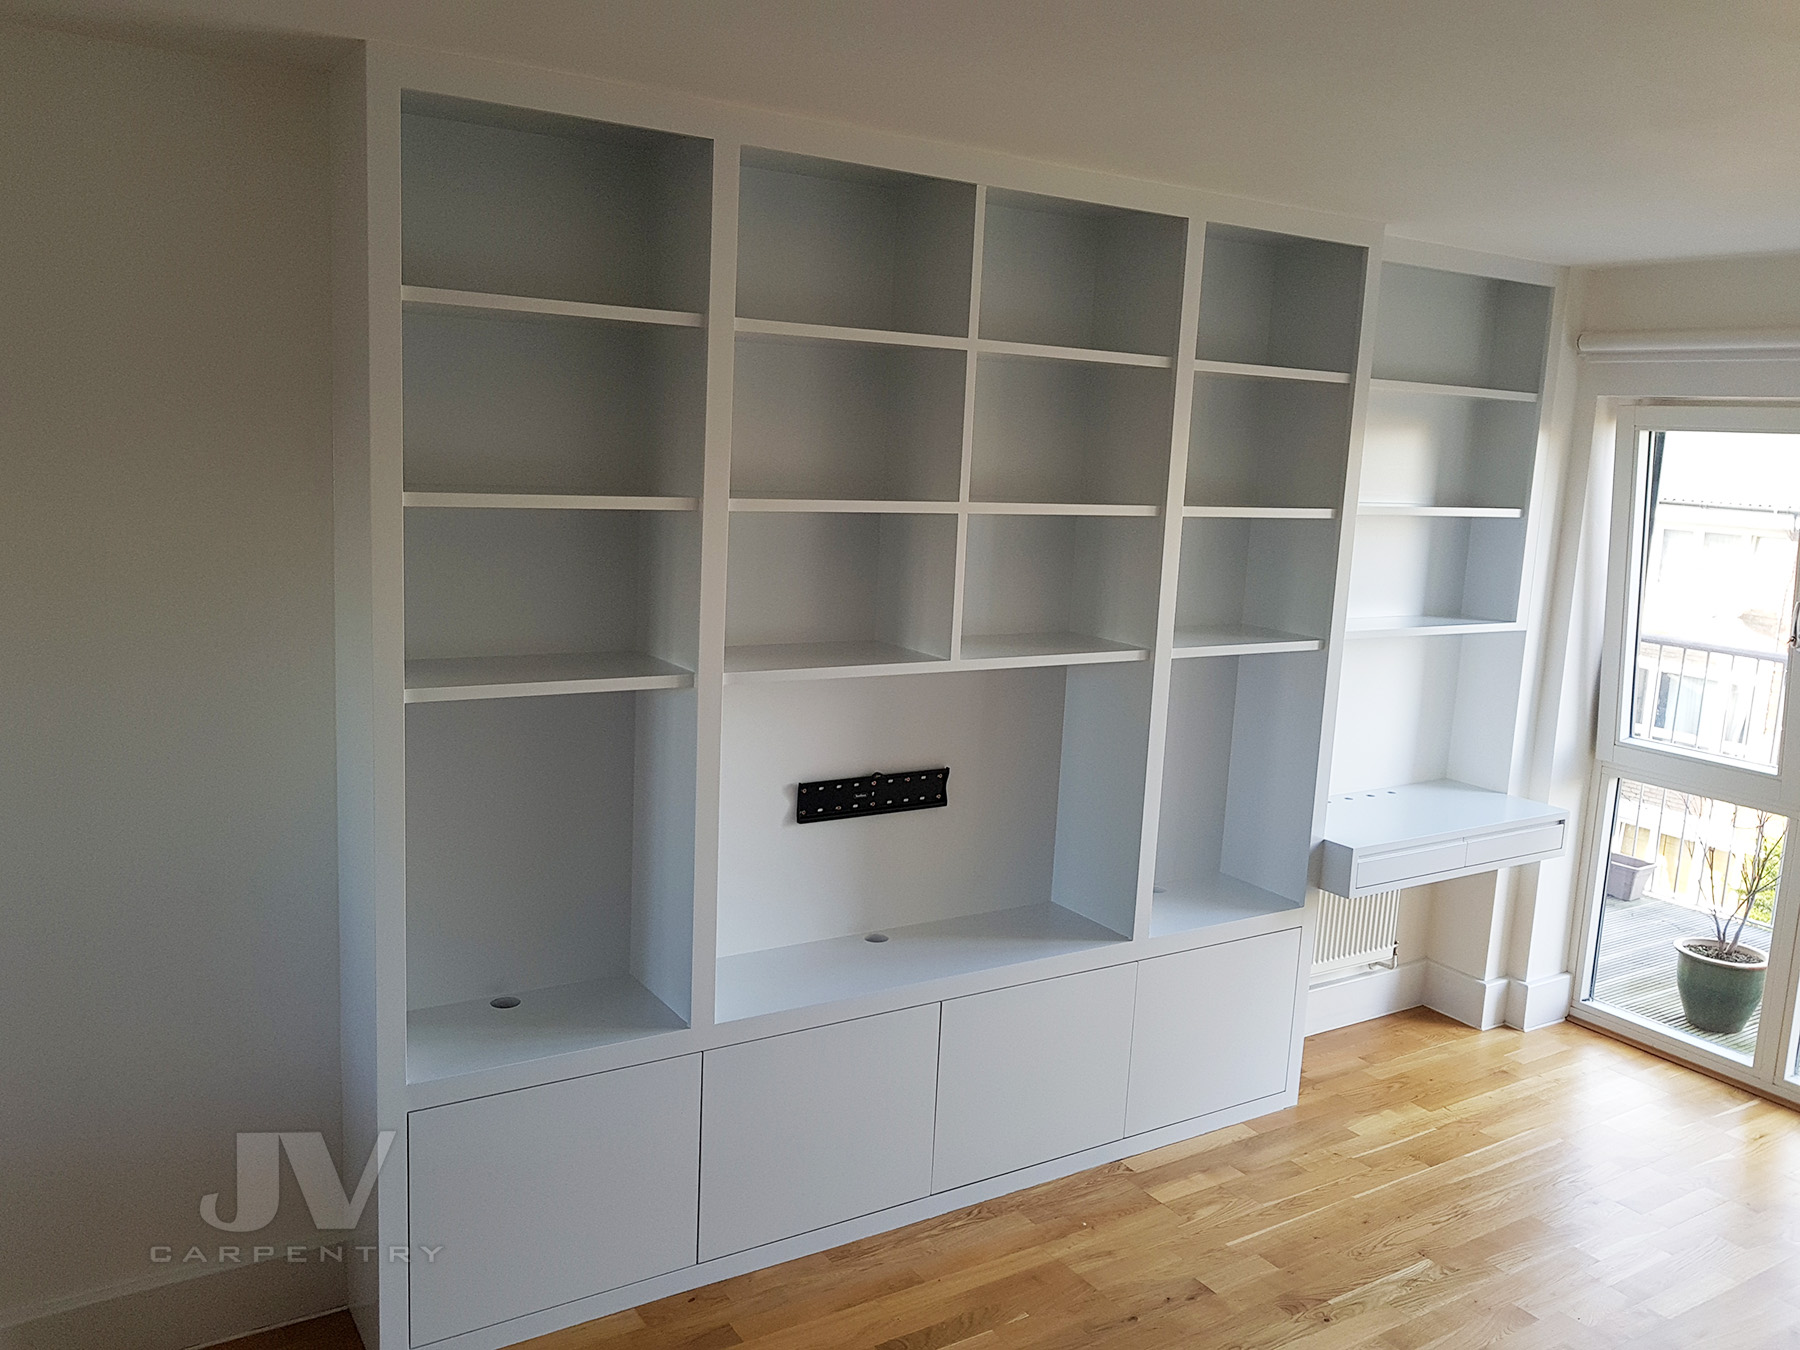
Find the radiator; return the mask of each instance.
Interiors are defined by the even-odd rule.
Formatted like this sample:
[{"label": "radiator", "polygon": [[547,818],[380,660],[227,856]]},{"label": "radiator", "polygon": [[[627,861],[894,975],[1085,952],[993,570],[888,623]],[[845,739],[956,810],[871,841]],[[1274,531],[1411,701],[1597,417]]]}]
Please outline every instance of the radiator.
[{"label": "radiator", "polygon": [[1311,974],[1315,977],[1377,963],[1392,963],[1396,952],[1400,891],[1394,890],[1352,899],[1323,891]]}]

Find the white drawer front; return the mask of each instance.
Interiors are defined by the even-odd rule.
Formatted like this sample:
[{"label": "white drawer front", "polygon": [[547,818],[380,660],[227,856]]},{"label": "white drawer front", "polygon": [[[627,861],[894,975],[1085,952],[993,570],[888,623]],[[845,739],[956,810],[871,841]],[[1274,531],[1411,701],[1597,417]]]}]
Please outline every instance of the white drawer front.
[{"label": "white drawer front", "polygon": [[408,1122],[410,1216],[412,1248],[441,1247],[432,1259],[410,1264],[412,1343],[419,1346],[695,1263],[701,1057],[689,1056],[414,1112]]},{"label": "white drawer front", "polygon": [[707,1260],[884,1209],[930,1193],[939,1006],[931,1004],[706,1052],[701,1177],[700,1257]]},{"label": "white drawer front", "polygon": [[1429,877],[1458,869],[1466,865],[1466,847],[1464,839],[1386,853],[1372,857],[1359,857],[1356,865],[1355,882],[1357,890],[1364,890],[1404,886],[1412,879]]},{"label": "white drawer front", "polygon": [[1518,861],[1525,861],[1560,852],[1564,841],[1565,823],[1557,823],[1506,832],[1501,834],[1478,836],[1467,840],[1467,865],[1472,866],[1505,866]]},{"label": "white drawer front", "polygon": [[946,1001],[943,1010],[933,1190],[942,1191],[1119,1139],[1123,1133],[1137,968],[1127,964]]}]

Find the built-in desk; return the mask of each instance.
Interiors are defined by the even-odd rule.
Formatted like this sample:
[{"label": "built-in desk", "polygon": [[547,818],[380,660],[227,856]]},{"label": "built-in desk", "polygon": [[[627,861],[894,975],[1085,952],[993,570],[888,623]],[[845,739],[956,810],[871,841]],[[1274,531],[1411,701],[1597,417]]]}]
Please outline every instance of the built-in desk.
[{"label": "built-in desk", "polygon": [[1332,796],[1327,805],[1320,886],[1330,893],[1356,897],[1431,883],[1559,855],[1564,848],[1568,817],[1566,809],[1446,780]]}]

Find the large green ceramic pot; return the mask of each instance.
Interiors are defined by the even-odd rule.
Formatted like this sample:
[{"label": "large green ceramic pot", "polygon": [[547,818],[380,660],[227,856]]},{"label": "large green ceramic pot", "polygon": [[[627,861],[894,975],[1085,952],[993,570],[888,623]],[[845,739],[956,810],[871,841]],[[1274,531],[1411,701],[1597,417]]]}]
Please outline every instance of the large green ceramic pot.
[{"label": "large green ceramic pot", "polygon": [[1760,1004],[1768,965],[1768,954],[1740,942],[1734,951],[1754,957],[1752,962],[1723,960],[1693,949],[1717,946],[1711,938],[1687,938],[1676,941],[1678,990],[1688,1023],[1700,1031],[1728,1036],[1742,1031]]}]

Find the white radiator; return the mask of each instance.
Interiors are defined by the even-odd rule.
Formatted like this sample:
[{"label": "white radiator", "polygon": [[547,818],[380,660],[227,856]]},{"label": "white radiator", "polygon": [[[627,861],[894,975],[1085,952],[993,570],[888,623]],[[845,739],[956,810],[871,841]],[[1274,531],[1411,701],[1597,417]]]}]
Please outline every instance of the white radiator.
[{"label": "white radiator", "polygon": [[1352,899],[1322,891],[1321,908],[1316,933],[1312,974],[1314,978],[1360,966],[1392,962],[1396,954],[1400,891],[1394,890]]}]

